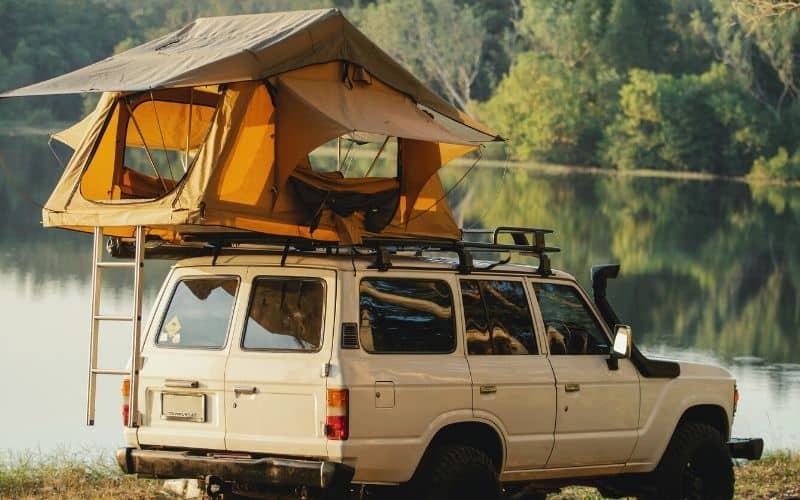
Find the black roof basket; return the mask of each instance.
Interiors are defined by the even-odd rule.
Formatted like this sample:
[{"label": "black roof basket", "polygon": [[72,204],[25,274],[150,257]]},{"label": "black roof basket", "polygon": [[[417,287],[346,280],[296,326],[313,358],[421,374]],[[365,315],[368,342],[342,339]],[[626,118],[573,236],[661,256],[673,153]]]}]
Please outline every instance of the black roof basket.
[{"label": "black roof basket", "polygon": [[[373,250],[377,256],[373,267],[383,271],[391,267],[391,255],[397,251],[432,252],[453,252],[459,257],[458,271],[466,275],[477,270],[486,270],[503,263],[507,263],[510,258],[483,268],[476,268],[473,264],[472,253],[516,252],[525,255],[532,255],[539,259],[538,274],[545,276],[552,274],[548,254],[561,251],[558,247],[546,246],[545,236],[554,230],[528,227],[501,226],[494,229],[466,229],[462,231],[464,236],[477,235],[489,235],[489,241],[450,240],[431,238],[395,238],[373,237],[364,238],[360,245],[351,245],[300,238],[282,237],[252,232],[195,233],[182,235],[185,243],[178,245],[154,241],[145,251],[146,258],[161,258],[172,259],[203,255],[218,255],[222,249],[231,249],[245,252],[264,251],[267,246],[283,254],[282,265],[291,250],[304,252],[320,250],[331,252],[335,250],[359,248]],[[131,244],[124,239],[112,238],[107,248],[113,257],[128,257],[131,251]],[[506,234],[511,237],[511,243],[500,242]]]}]

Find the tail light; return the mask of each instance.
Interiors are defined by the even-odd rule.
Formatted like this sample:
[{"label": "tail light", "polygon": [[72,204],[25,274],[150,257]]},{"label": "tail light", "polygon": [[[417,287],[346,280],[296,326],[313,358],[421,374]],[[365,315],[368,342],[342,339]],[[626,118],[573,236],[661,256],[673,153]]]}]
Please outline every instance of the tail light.
[{"label": "tail light", "polygon": [[125,426],[127,426],[129,421],[130,407],[129,408],[130,385],[130,380],[126,378],[122,382],[121,386],[122,406],[122,411],[121,409],[123,424]]},{"label": "tail light", "polygon": [[327,394],[327,416],[325,430],[327,438],[331,440],[347,440],[349,433],[349,422],[348,418],[349,400],[349,389],[328,389]]},{"label": "tail light", "polygon": [[740,397],[737,385],[735,383],[734,387],[733,402],[733,411],[735,415],[738,405],[738,404]]}]

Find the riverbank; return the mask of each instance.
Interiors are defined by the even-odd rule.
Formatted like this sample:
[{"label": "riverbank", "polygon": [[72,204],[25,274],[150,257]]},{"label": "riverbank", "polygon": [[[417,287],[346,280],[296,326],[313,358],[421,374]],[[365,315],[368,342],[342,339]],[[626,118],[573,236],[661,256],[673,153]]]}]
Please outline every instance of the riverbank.
[{"label": "riverbank", "polygon": [[[707,172],[662,170],[645,168],[625,169],[604,168],[596,166],[583,166],[540,162],[535,160],[512,160],[483,157],[479,163],[479,168],[498,169],[514,169],[529,170],[551,175],[584,175],[678,180],[683,181],[728,182],[756,185],[782,186],[795,188],[800,187],[800,180],[789,180],[767,177],[721,175]],[[0,137],[48,136],[73,124],[66,122],[55,122],[46,124],[0,121]],[[475,162],[475,158],[458,158],[450,162],[447,166],[462,169],[471,167]],[[371,150],[363,151],[356,150],[347,153],[351,157],[369,161],[374,158],[376,151]],[[330,158],[337,157],[337,149],[333,147],[320,147],[315,154]]]},{"label": "riverbank", "polygon": [[[517,169],[534,171],[550,175],[591,175],[596,176],[665,179],[684,181],[725,182],[738,183],[754,185],[766,185],[796,187],[800,187],[800,180],[787,180],[769,177],[737,176],[716,174],[708,172],[663,170],[643,168],[627,169],[604,168],[596,166],[588,166],[548,163],[531,160],[514,160],[483,157],[478,164],[478,168],[501,169]],[[463,169],[472,167],[475,163],[475,158],[465,157],[452,160],[447,164],[447,168],[458,168]],[[371,160],[375,155],[376,151],[370,150],[364,151],[356,150],[346,154],[350,157]],[[315,154],[334,159],[337,155],[337,148],[330,147],[320,147]]]},{"label": "riverbank", "polygon": [[[73,455],[57,454],[45,457],[35,456],[12,457],[0,462],[0,498],[13,498],[22,500],[45,499],[157,499],[168,499],[176,497],[162,491],[162,481],[138,480],[122,474],[115,464],[100,456],[88,459]],[[771,455],[760,461],[736,465],[736,498],[749,499],[792,499],[800,497],[800,454],[777,453]],[[593,488],[567,488],[560,494],[548,496],[549,500],[584,500],[601,498]]]}]

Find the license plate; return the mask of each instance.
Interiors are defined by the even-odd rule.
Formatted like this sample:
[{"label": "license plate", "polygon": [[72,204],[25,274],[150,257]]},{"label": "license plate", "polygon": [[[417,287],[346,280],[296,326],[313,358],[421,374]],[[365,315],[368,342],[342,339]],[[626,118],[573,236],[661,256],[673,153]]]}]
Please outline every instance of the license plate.
[{"label": "license plate", "polygon": [[161,418],[168,420],[175,420],[197,422],[206,422],[205,401],[205,394],[190,394],[168,393],[161,393]]}]

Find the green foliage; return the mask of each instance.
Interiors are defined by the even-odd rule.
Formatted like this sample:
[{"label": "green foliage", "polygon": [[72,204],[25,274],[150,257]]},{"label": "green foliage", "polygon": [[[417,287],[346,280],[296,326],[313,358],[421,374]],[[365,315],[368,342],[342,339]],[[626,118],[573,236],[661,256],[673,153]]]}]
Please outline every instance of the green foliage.
[{"label": "green foliage", "polygon": [[674,37],[666,23],[666,17],[669,11],[669,3],[664,0],[652,0],[645,2],[637,0],[615,0],[608,15],[606,31],[601,43],[599,52],[606,62],[619,71],[624,72],[631,68],[638,68],[660,70],[669,55],[666,49],[671,44]]},{"label": "green foliage", "polygon": [[[24,2],[0,0],[0,23],[3,27],[3,35],[0,39],[0,88],[6,89],[45,79],[71,70],[99,59],[109,54],[117,40],[128,32],[130,24],[124,11],[98,2],[87,3],[80,0],[32,0]],[[47,109],[49,113],[38,112],[39,116],[51,116],[57,119],[73,119],[78,117],[81,101],[79,96],[42,97],[34,104],[20,100],[4,102],[0,108],[0,117],[12,117],[23,120],[33,118],[26,115],[34,110]]]},{"label": "green foliage", "polygon": [[726,65],[731,68],[744,87],[767,108],[772,112],[776,120],[780,119],[782,112],[791,106],[798,96],[800,76],[797,71],[797,54],[800,49],[800,13],[796,10],[788,12],[783,15],[766,18],[754,17],[745,2],[732,2],[728,0],[706,0],[713,8],[695,12],[695,27],[705,38]]},{"label": "green foliage", "polygon": [[786,180],[800,180],[800,149],[790,155],[784,147],[780,147],[776,155],[770,158],[760,157],[755,160],[753,167],[749,175],[752,178],[772,178]]},{"label": "green foliage", "polygon": [[688,170],[708,170],[711,164],[711,137],[699,138],[698,134],[707,130],[706,121],[711,111],[706,102],[706,96],[696,77],[690,76],[680,78],[639,70],[631,70],[629,82],[620,90],[620,112],[614,121],[606,130],[606,136],[602,146],[604,161],[623,169],[642,168],[654,168]]},{"label": "green foliage", "polygon": [[[361,13],[360,26],[375,43],[408,67],[424,81],[435,88],[455,105],[462,109],[467,109],[472,94],[471,89],[479,74],[482,66],[483,47],[487,37],[487,30],[476,9],[471,6],[460,6],[453,0],[385,0],[369,6]],[[453,33],[458,33],[458,43],[453,43]]]},{"label": "green foliage", "polygon": [[613,122],[607,127],[601,148],[604,161],[621,169],[644,168],[691,171],[705,171],[724,174],[741,175],[747,172],[755,156],[771,147],[770,120],[763,110],[736,84],[729,71],[724,66],[716,65],[703,75],[686,75],[678,77],[635,69],[630,71],[629,80],[620,91],[620,109]]},{"label": "green foliage", "polygon": [[106,453],[95,452],[90,455],[64,452],[57,452],[47,455],[30,453],[0,457],[0,495],[4,498],[58,498],[62,499],[149,498],[172,498],[174,496],[160,493],[160,482],[152,480],[139,480],[132,476],[125,476],[116,464],[110,460]]},{"label": "green foliage", "polygon": [[574,67],[581,64],[591,66],[599,60],[597,50],[603,37],[606,18],[611,7],[611,0],[568,0],[561,2],[553,2],[546,0],[522,0],[523,16],[519,26],[520,32],[527,37],[533,51],[544,54],[563,63],[568,67]]},{"label": "green foliage", "polygon": [[676,37],[670,30],[667,22],[670,6],[667,0],[651,0],[644,2],[633,0],[568,0],[557,2],[546,0],[522,0],[524,12],[519,28],[529,39],[533,50],[543,52],[570,67],[583,67],[589,70],[601,70],[609,66],[622,73],[633,67],[660,70],[670,56],[670,48]]},{"label": "green foliage", "polygon": [[[0,90],[48,78],[145,42],[200,17],[307,8],[339,7],[384,49],[408,67],[418,77],[457,106],[478,115],[512,140],[509,148],[514,158],[581,164],[599,164],[626,169],[643,167],[684,171],[705,171],[725,174],[763,176],[794,178],[800,144],[800,79],[796,54],[800,52],[800,9],[792,9],[779,16],[757,15],[768,0],[647,0],[225,0],[0,0],[0,23],[4,29],[0,44]],[[0,101],[0,121],[75,120],[92,108],[96,96],[60,96]]]},{"label": "green foliage", "polygon": [[605,122],[611,114],[615,103],[614,96],[620,78],[612,69],[594,78],[582,70],[571,69],[561,61],[531,53],[520,54],[508,76],[499,86],[496,94],[481,110],[481,116],[509,139],[513,158],[524,159],[534,157],[542,160],[563,163],[588,163],[594,161],[594,153]]}]

